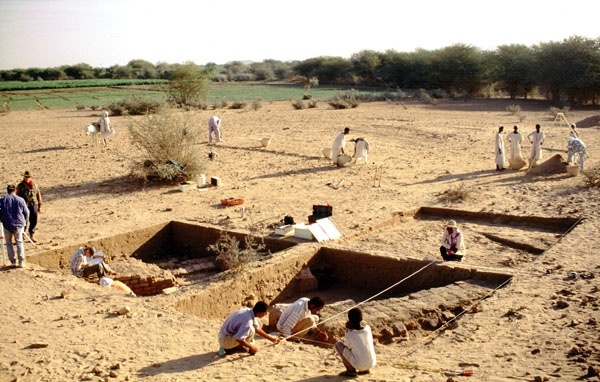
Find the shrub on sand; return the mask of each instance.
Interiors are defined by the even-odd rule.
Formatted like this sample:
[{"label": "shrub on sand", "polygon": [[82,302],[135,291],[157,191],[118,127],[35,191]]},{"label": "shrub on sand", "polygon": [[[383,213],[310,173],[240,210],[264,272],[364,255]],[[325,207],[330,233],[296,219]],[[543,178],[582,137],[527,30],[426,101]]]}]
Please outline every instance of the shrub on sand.
[{"label": "shrub on sand", "polygon": [[456,203],[465,201],[471,198],[472,194],[472,191],[468,189],[463,183],[457,187],[452,188],[443,192],[439,195],[439,199],[443,202],[448,203]]},{"label": "shrub on sand", "polygon": [[195,145],[201,135],[197,122],[191,120],[188,114],[180,113],[175,113],[170,109],[163,107],[154,115],[147,114],[144,118],[130,120],[128,128],[132,143],[142,151],[144,158],[140,161],[133,163],[132,175],[145,180],[152,180],[168,182],[189,180],[202,171],[202,166],[199,153]]},{"label": "shrub on sand", "polygon": [[250,235],[246,236],[243,244],[234,236],[230,235],[227,231],[222,231],[218,240],[214,245],[209,245],[208,250],[217,253],[216,262],[221,271],[229,270],[235,273],[242,271],[246,265],[253,261],[259,260],[260,252],[266,248],[265,243],[259,243]]},{"label": "shrub on sand", "polygon": [[594,187],[600,187],[600,165],[591,168],[583,172],[584,178],[584,185],[589,188]]}]

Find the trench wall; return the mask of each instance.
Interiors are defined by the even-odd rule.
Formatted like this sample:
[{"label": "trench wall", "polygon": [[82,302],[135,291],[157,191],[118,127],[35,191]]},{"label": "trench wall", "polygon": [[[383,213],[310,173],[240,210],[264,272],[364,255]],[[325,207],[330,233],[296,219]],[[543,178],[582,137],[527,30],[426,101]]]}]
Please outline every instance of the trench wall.
[{"label": "trench wall", "polygon": [[205,285],[194,285],[181,291],[186,296],[173,303],[174,308],[181,312],[195,315],[204,318],[214,318],[221,319],[242,306],[250,305],[260,300],[264,301],[269,304],[275,299],[282,296],[293,296],[296,292],[294,278],[302,268],[318,251],[319,245],[314,243],[305,243],[286,249],[267,261],[261,262],[249,268],[238,277]]}]

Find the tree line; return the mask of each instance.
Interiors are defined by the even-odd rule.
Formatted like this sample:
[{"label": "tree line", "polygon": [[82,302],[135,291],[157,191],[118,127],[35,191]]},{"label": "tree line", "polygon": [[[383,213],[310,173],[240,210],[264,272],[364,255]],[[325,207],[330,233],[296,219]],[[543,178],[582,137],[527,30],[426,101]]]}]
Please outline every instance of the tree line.
[{"label": "tree line", "polygon": [[6,70],[0,71],[0,81],[21,81],[110,78],[115,79],[160,79],[171,80],[182,68],[191,64],[196,65],[203,76],[212,81],[222,82],[237,81],[283,81],[300,77],[308,84],[386,87],[390,89],[419,89],[440,90],[453,97],[489,97],[508,95],[511,99],[531,97],[537,93],[554,102],[598,105],[600,90],[600,38],[573,36],[559,42],[547,42],[532,46],[517,44],[503,45],[490,52],[465,44],[458,44],[435,50],[418,49],[410,52],[364,50],[354,54],[350,58],[321,56],[299,61],[286,62],[274,60],[250,63],[235,61],[222,65],[212,63],[197,65],[193,63],[175,64],[162,63],[154,64],[140,59],[132,60],[125,66],[116,65],[106,68],[94,68],[84,63],[44,69],[35,68]]}]

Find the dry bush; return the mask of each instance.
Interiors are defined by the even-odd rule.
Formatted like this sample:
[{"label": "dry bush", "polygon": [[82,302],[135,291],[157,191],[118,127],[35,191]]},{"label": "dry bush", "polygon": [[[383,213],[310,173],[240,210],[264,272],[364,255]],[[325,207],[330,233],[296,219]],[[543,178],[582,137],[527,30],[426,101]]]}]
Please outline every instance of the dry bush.
[{"label": "dry bush", "polygon": [[207,250],[217,253],[216,262],[221,271],[231,270],[234,273],[238,273],[244,269],[250,262],[258,260],[266,247],[264,243],[259,243],[250,235],[245,236],[244,245],[236,237],[231,235],[226,231],[222,231],[218,240],[215,244],[209,246]]},{"label": "dry bush", "polygon": [[591,168],[583,172],[584,178],[583,180],[586,187],[600,187],[600,165]]},{"label": "dry bush", "polygon": [[436,99],[433,98],[428,92],[423,89],[419,89],[417,93],[417,97],[426,104],[432,105],[436,105],[437,103]]},{"label": "dry bush", "polygon": [[468,189],[463,183],[457,187],[452,188],[441,193],[439,196],[440,201],[447,203],[457,203],[466,201],[472,197],[473,191]]},{"label": "dry bush", "polygon": [[520,105],[515,104],[511,104],[506,106],[506,111],[513,115],[520,115],[521,111],[521,109]]},{"label": "dry bush", "polygon": [[134,163],[132,169],[132,175],[147,180],[165,181],[169,182],[189,180],[203,171],[201,161],[195,145],[201,135],[197,121],[192,121],[188,114],[179,113],[175,114],[172,110],[162,106],[155,114],[149,114],[140,119],[131,119],[128,126],[132,144],[140,149],[145,157],[142,161]]},{"label": "dry bush", "polygon": [[337,93],[328,104],[335,109],[343,109],[354,108],[358,107],[360,103],[359,98],[355,89],[350,90],[343,93]]},{"label": "dry bush", "polygon": [[11,110],[9,101],[5,101],[0,108],[0,115],[4,115],[9,113]]},{"label": "dry bush", "polygon": [[291,104],[296,110],[302,110],[306,108],[306,104],[302,101],[304,100],[297,100]]},{"label": "dry bush", "polygon": [[317,108],[318,104],[318,101],[316,100],[310,100],[308,103],[308,108]]},{"label": "dry bush", "polygon": [[252,107],[251,105],[252,110],[256,111],[260,109],[262,106],[262,99],[258,98],[252,102]]},{"label": "dry bush", "polygon": [[246,103],[244,102],[238,101],[234,101],[229,108],[232,109],[244,109],[246,107]]}]

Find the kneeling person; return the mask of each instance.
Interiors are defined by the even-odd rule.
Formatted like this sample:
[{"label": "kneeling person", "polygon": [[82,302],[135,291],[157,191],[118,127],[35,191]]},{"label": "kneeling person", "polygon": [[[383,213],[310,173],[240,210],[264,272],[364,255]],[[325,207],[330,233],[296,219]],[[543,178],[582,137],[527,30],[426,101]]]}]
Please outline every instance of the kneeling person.
[{"label": "kneeling person", "polygon": [[219,333],[219,356],[224,356],[227,350],[231,350],[237,348],[248,349],[249,353],[253,355],[257,353],[258,348],[254,343],[254,337],[256,333],[274,343],[278,343],[279,339],[268,334],[262,329],[262,325],[259,319],[265,316],[267,312],[267,303],[260,301],[255,304],[253,308],[243,308],[229,315],[223,324]]}]

